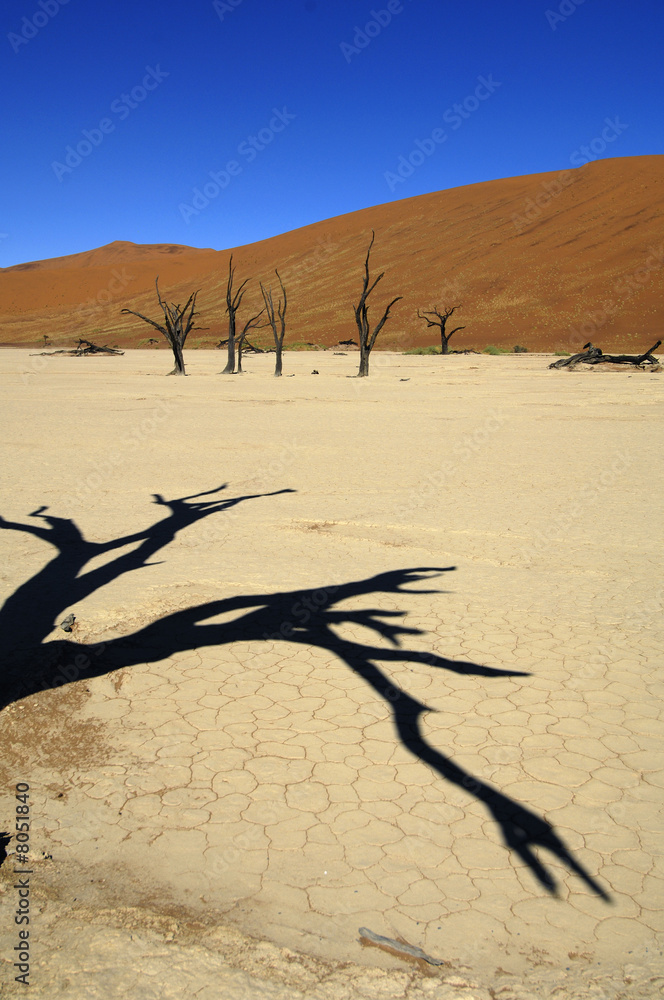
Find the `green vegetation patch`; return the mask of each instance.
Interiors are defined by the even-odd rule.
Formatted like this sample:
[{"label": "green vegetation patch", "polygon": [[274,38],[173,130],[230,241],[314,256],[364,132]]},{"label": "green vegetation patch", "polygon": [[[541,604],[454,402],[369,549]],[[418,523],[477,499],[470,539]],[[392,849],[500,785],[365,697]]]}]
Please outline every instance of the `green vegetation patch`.
[{"label": "green vegetation patch", "polygon": [[431,345],[424,347],[413,348],[402,352],[406,355],[440,355],[441,353],[440,349],[434,345]]}]

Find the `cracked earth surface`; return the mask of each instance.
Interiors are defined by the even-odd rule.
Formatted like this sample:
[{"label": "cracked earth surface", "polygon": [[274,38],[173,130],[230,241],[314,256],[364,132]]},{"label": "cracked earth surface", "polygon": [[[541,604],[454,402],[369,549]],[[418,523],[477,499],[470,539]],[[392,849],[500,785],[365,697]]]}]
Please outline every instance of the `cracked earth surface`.
[{"label": "cracked earth surface", "polygon": [[[663,754],[661,541],[657,538],[661,383],[655,376],[549,373],[544,358],[451,358],[444,372],[425,359],[385,356],[369,381],[345,381],[347,359],[317,355],[318,379],[308,380],[312,357],[288,355],[296,379],[268,381],[269,359],[252,359],[256,374],[218,384],[215,355],[195,354],[189,380],[161,380],[147,373],[161,354],[98,361],[76,379],[77,396],[69,398],[69,362],[59,359],[33,379],[25,352],[2,353],[7,399],[6,466],[23,470],[4,496],[3,516],[23,524],[40,504],[75,521],[88,539],[101,542],[153,523],[150,495],[184,496],[228,482],[229,497],[292,489],[292,494],[252,499],[187,527],[139,572],[124,574],[62,613],[77,614],[76,643],[131,653],[131,665],[101,672],[20,700],[5,710],[3,828],[10,829],[15,781],[31,782],[36,903],[34,993],[45,996],[412,997],[525,1000],[529,997],[648,997],[661,995],[664,864],[661,852]],[[506,848],[500,826],[476,790],[487,784],[551,825],[577,864],[605,894],[605,899],[563,858],[536,846],[533,853],[558,888],[552,894],[518,852]],[[167,654],[141,629],[194,605],[223,601],[204,622],[224,638]],[[405,696],[423,706],[421,737],[469,777],[451,782],[400,740],[394,721]],[[7,596],[46,561],[43,540],[5,530],[3,596]],[[323,618],[343,648],[366,649],[386,680],[380,691],[312,629]],[[360,926],[416,946],[449,964],[437,968],[359,942]],[[113,434],[128,442],[140,420],[153,418],[166,395],[169,413],[123,460],[104,464]],[[3,872],[2,972],[8,989],[11,939],[11,853]],[[448,569],[384,588],[376,575],[429,566]],[[289,595],[265,633],[244,622],[259,621],[273,594]],[[87,425],[66,468],[58,460],[73,426]],[[447,664],[493,667],[512,676],[457,672]],[[377,619],[403,630],[395,647]],[[29,422],[38,398],[45,409]]]}]

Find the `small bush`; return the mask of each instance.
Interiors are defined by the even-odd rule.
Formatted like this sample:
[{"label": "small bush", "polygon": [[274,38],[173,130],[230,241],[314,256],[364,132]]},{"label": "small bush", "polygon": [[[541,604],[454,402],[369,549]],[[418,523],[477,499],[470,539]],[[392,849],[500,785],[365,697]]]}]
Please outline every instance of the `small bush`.
[{"label": "small bush", "polygon": [[562,357],[567,357],[571,356],[570,352],[564,351],[558,351],[554,352],[555,356]]},{"label": "small bush", "polygon": [[438,355],[441,353],[440,349],[434,345],[428,345],[430,346],[409,349],[402,353],[406,355]]},{"label": "small bush", "polygon": [[528,349],[525,347],[519,345],[515,345],[513,351],[514,349],[514,353],[528,353]]},{"label": "small bush", "polygon": [[509,349],[496,347],[491,344],[484,349],[483,353],[491,355],[500,355],[513,353]]}]

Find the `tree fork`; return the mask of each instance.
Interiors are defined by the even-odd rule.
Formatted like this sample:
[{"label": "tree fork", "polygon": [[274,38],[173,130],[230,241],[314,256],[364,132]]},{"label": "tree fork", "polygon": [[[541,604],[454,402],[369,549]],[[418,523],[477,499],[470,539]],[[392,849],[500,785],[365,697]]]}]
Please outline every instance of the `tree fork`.
[{"label": "tree fork", "polygon": [[[286,326],[287,293],[276,268],[275,273],[279,281],[283,297],[283,304],[281,299],[278,300],[276,312],[273,300],[272,289],[266,290],[262,284],[260,285],[267,314],[268,322],[272,329],[275,345],[276,359],[274,377],[282,377],[282,355]],[[277,330],[277,317],[281,328]]]},{"label": "tree fork", "polygon": [[228,354],[227,363],[221,374],[233,374],[235,370],[236,326],[236,315],[246,290],[249,279],[245,280],[233,295],[233,284],[235,269],[232,265],[233,255],[231,254],[229,261],[229,270],[226,293],[226,309],[229,318],[228,337]]},{"label": "tree fork", "polygon": [[360,361],[357,377],[369,377],[369,357],[378,335],[388,318],[392,307],[400,300],[402,296],[395,297],[386,307],[382,316],[372,332],[369,323],[367,299],[384,275],[384,271],[370,284],[369,262],[371,250],[375,239],[375,233],[372,228],[372,234],[365,260],[365,271],[362,291],[358,305],[353,307],[359,335]]},{"label": "tree fork", "polygon": [[134,315],[150,325],[161,333],[167,340],[173,352],[175,365],[169,375],[186,375],[183,354],[183,350],[186,339],[194,324],[196,298],[199,290],[191,294],[183,309],[179,304],[169,304],[162,299],[158,287],[158,275],[155,282],[158,301],[164,315],[165,327],[159,324],[140,313],[126,308],[121,309],[121,313]]},{"label": "tree fork", "polygon": [[[432,310],[421,312],[419,307],[417,311],[418,318],[425,320],[428,327],[439,327],[441,339],[441,355],[445,355],[449,354],[449,342],[453,334],[461,330],[465,329],[465,326],[460,326],[446,334],[446,323],[456,309],[461,308],[461,305],[456,305],[448,309],[444,308],[442,312],[435,305]],[[430,316],[436,316],[436,319],[429,319]]]}]

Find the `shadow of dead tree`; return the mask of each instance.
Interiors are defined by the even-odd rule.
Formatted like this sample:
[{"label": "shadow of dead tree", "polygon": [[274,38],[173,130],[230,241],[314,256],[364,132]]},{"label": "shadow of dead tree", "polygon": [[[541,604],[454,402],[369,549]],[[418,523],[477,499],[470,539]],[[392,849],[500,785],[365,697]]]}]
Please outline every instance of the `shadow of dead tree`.
[{"label": "shadow of dead tree", "polygon": [[[169,614],[127,636],[92,646],[70,640],[45,641],[63,611],[117,577],[149,565],[148,560],[183,529],[212,514],[222,512],[242,502],[294,491],[290,490],[226,499],[200,500],[227,488],[223,485],[214,490],[168,501],[156,493],[154,502],[169,509],[170,514],[144,530],[104,543],[87,542],[74,521],[45,515],[43,507],[32,513],[49,527],[0,520],[0,528],[29,532],[57,547],[57,555],[8,599],[0,612],[0,633],[10,654],[0,682],[1,707],[33,693],[138,664],[156,662],[182,652],[241,641],[285,641],[330,651],[362,678],[389,707],[400,743],[424,764],[483,803],[500,828],[506,846],[520,857],[546,891],[557,895],[557,882],[534,849],[547,850],[606,902],[610,898],[604,889],[572,854],[551,824],[491,785],[474,777],[428,742],[421,728],[422,715],[433,710],[394,684],[376,664],[417,663],[463,675],[490,677],[527,677],[525,673],[451,660],[437,655],[401,647],[402,637],[424,634],[399,622],[406,612],[369,607],[358,611],[339,607],[343,601],[378,594],[438,593],[442,591],[404,589],[409,585],[453,571],[455,567],[422,567],[390,571],[369,578],[323,588],[310,595],[297,591],[244,595],[212,601]],[[336,630],[351,623],[373,631],[385,644],[369,644],[342,637]],[[83,569],[94,557],[132,544],[137,547],[86,573]],[[223,613],[225,622],[209,622]]]}]

